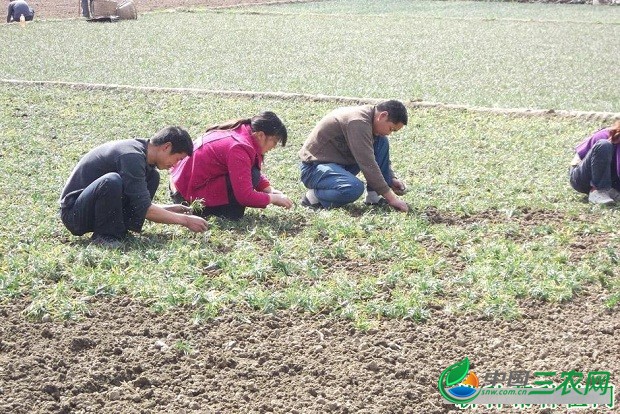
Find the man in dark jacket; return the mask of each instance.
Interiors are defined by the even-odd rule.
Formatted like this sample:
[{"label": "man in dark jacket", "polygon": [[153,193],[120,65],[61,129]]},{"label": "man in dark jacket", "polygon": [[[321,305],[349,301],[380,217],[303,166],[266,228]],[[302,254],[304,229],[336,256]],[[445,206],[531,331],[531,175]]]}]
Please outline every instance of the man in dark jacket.
[{"label": "man in dark jacket", "polygon": [[32,21],[34,16],[34,10],[28,5],[26,1],[22,0],[14,0],[9,2],[7,18],[7,23],[16,22],[20,21],[21,14],[22,16],[23,14],[26,21]]},{"label": "man in dark jacket", "polygon": [[207,230],[207,223],[203,218],[191,215],[188,207],[180,205],[157,205],[151,203],[159,184],[159,174],[157,169],[169,169],[180,160],[193,153],[193,144],[188,132],[178,127],[165,127],[148,140],[132,139],[108,142],[95,148],[82,157],[74,169],[63,190],[60,199],[61,220],[71,233],[79,236],[93,231],[92,239],[93,243],[111,247],[118,247],[128,231],[140,232],[145,219],[160,223],[182,225],[195,232],[201,232]]}]

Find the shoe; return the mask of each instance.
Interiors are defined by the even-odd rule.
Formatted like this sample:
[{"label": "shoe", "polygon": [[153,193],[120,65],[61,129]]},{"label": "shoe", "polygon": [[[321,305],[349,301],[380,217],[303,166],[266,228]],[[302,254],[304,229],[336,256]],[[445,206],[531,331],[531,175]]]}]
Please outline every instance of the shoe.
[{"label": "shoe", "polygon": [[109,235],[97,234],[93,233],[91,240],[91,244],[93,245],[111,249],[118,249],[122,247],[122,241],[114,236]]},{"label": "shoe", "polygon": [[302,206],[315,210],[321,209],[323,208],[320,202],[318,203],[314,203],[314,204],[310,202],[306,195],[304,195],[301,200],[300,203]]},{"label": "shoe", "polygon": [[609,192],[604,190],[594,190],[589,193],[588,200],[590,203],[602,205],[607,205],[615,203],[614,199],[610,197]]},{"label": "shoe", "polygon": [[620,201],[620,191],[614,188],[611,188],[608,192],[608,194],[613,200],[617,202]]},{"label": "shoe", "polygon": [[384,198],[382,197],[381,196],[377,202],[373,202],[365,201],[364,204],[370,206],[389,206],[389,202]]}]

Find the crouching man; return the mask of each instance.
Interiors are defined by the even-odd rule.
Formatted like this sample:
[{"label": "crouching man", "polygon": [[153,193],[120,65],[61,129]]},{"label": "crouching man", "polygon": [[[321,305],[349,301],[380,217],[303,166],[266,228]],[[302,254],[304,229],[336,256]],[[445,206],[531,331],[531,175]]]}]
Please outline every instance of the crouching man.
[{"label": "crouching man", "polygon": [[159,223],[182,225],[194,232],[204,232],[207,228],[207,223],[203,218],[191,215],[188,207],[180,205],[158,205],[151,203],[160,182],[158,169],[168,169],[180,160],[193,153],[193,143],[187,131],[178,127],[165,127],[148,140],[140,139],[131,139],[108,142],[93,149],[81,158],[65,185],[60,198],[60,210],[62,222],[72,234],[79,236],[92,231],[92,243],[109,247],[119,247],[128,231],[140,232],[145,219]]},{"label": "crouching man", "polygon": [[35,13],[33,9],[29,6],[25,0],[14,0],[9,2],[7,18],[7,23],[16,22],[20,22],[21,15],[23,15],[25,21],[32,21]]},{"label": "crouching man", "polygon": [[310,134],[299,153],[301,161],[301,180],[308,190],[300,203],[311,208],[334,208],[353,202],[364,193],[364,183],[356,177],[361,170],[366,180],[367,191],[366,204],[388,204],[398,211],[408,212],[408,205],[397,196],[405,193],[405,184],[395,176],[391,167],[388,136],[392,133],[398,131],[407,124],[408,118],[406,107],[400,101],[390,100],[378,104],[338,108],[323,117]]}]

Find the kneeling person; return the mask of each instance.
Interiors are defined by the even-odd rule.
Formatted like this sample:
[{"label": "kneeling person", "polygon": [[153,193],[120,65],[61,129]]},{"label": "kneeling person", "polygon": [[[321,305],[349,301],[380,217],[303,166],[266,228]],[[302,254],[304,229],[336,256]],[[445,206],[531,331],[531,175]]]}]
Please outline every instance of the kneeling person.
[{"label": "kneeling person", "polygon": [[571,186],[577,191],[588,195],[589,202],[596,204],[611,204],[620,201],[620,120],[616,120],[612,126],[598,131],[578,145],[569,171]]},{"label": "kneeling person", "polygon": [[405,193],[405,184],[395,177],[390,161],[388,135],[401,129],[408,121],[407,108],[399,101],[389,100],[375,106],[371,105],[338,108],[327,115],[316,125],[303,145],[299,153],[301,160],[301,180],[308,190],[302,201],[304,206],[329,208],[341,206],[356,201],[364,193],[364,183],[355,176],[361,171],[367,182],[367,204],[387,203],[399,211],[407,212],[409,206],[396,195]]},{"label": "kneeling person", "polygon": [[192,202],[200,199],[204,205],[200,214],[204,217],[216,216],[237,220],[243,217],[246,207],[263,208],[270,204],[280,206],[288,209],[292,207],[292,201],[280,191],[273,188],[268,180],[262,173],[263,159],[266,153],[276,147],[279,142],[283,147],[287,140],[287,129],[274,112],[266,111],[251,118],[242,118],[209,127],[203,136],[197,139],[194,144],[195,151],[193,155],[182,160],[171,170],[170,183],[171,196],[175,202]]},{"label": "kneeling person", "polygon": [[25,0],[14,0],[9,2],[7,18],[7,23],[15,22],[19,22],[22,14],[24,17],[25,21],[32,21],[35,13],[33,9],[29,6]]},{"label": "kneeling person", "polygon": [[189,214],[189,207],[178,205],[161,206],[151,203],[160,181],[158,169],[167,169],[183,158],[193,153],[192,142],[188,132],[178,127],[165,127],[148,140],[138,139],[131,139],[109,142],[95,148],[82,157],[74,169],[61,194],[60,203],[61,218],[64,224],[72,234],[79,236],[93,231],[92,239],[94,243],[113,247],[118,246],[129,230],[137,232],[141,231],[145,219],[160,223],[182,225],[195,232],[201,232],[207,229],[206,220]]}]

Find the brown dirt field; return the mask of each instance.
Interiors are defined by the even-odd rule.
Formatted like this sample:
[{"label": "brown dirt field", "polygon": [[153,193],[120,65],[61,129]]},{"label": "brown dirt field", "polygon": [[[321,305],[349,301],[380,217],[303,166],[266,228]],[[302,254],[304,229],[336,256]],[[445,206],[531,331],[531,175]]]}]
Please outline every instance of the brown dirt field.
[{"label": "brown dirt field", "polygon": [[[456,410],[453,406],[443,404],[437,389],[437,380],[442,370],[466,356],[472,361],[472,368],[482,379],[486,373],[520,370],[539,371],[612,371],[612,383],[618,384],[620,368],[620,320],[617,313],[606,310],[602,304],[603,292],[594,290],[584,293],[573,302],[559,305],[523,301],[524,318],[517,321],[495,321],[473,316],[456,317],[435,309],[428,322],[418,324],[407,321],[384,321],[369,332],[356,331],[348,322],[321,316],[311,316],[288,311],[271,315],[248,312],[229,312],[206,325],[191,324],[189,309],[158,315],[127,298],[102,299],[91,303],[92,316],[80,321],[54,322],[28,322],[20,313],[30,303],[26,298],[0,307],[0,412],[16,414],[35,413],[319,413],[443,413]],[[185,355],[175,345],[181,340],[192,348]],[[552,413],[549,409],[516,410],[522,413]],[[479,408],[470,412],[512,412],[510,407],[496,411]],[[600,409],[596,412],[614,412],[609,409]]]}]

